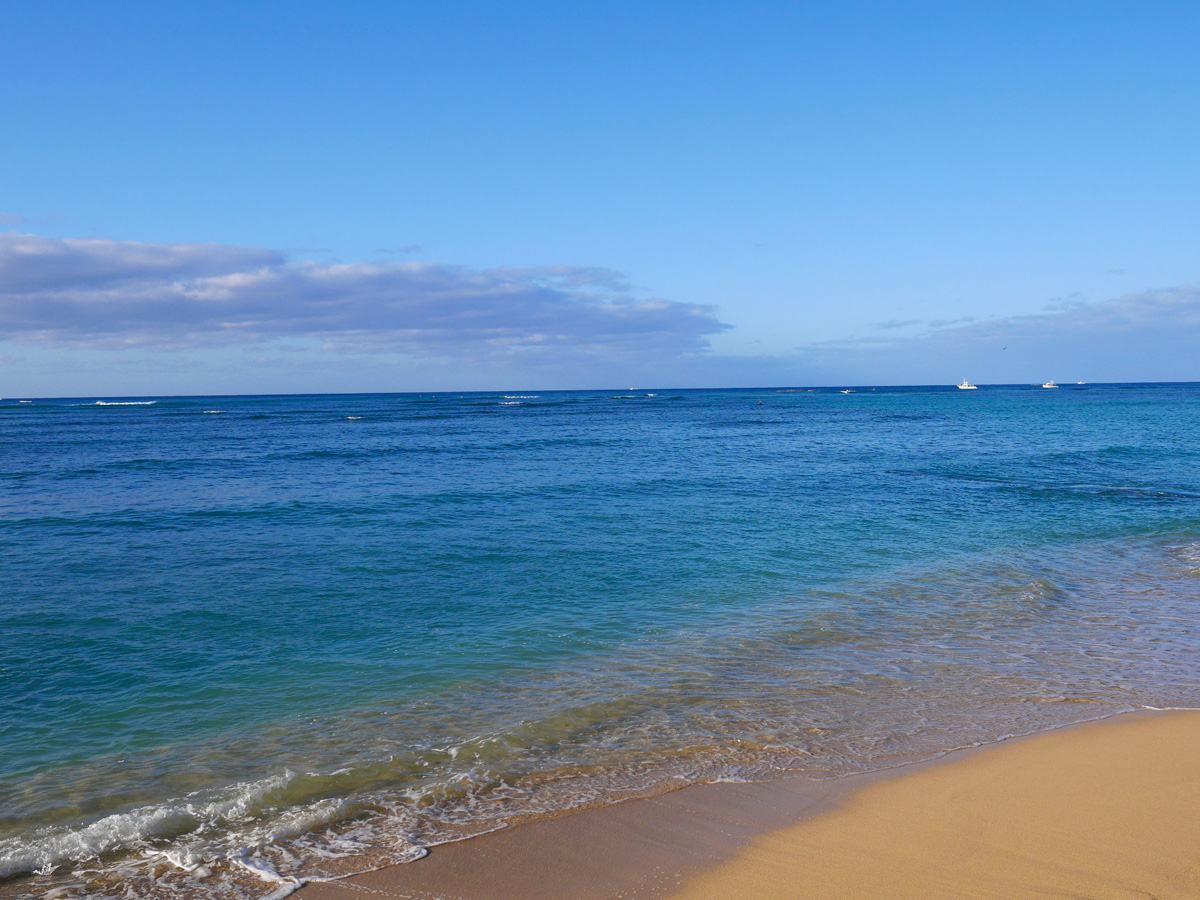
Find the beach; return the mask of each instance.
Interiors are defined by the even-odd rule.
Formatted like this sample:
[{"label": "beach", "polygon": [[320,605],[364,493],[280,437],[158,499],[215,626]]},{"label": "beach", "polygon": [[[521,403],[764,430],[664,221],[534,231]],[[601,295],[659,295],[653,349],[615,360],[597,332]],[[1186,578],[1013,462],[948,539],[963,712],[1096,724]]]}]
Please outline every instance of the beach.
[{"label": "beach", "polygon": [[896,773],[984,748],[1140,709],[1200,706],[1200,475],[1200,385],[1096,385],[1052,391],[1015,385],[964,392],[951,385],[857,392],[748,390],[125,398],[0,401],[4,526],[0,531],[0,573],[9,592],[0,610],[0,895],[252,900],[369,871],[403,871],[438,896],[487,896],[509,882],[512,896],[616,896],[681,890],[780,832]]},{"label": "beach", "polygon": [[1196,217],[1200,4],[986,4],[388,4],[8,4],[4,12],[0,217],[0,900],[692,900],[1199,897],[1200,615],[1200,218]]},{"label": "beach", "polygon": [[1142,711],[948,755],[942,760],[876,774],[821,782],[797,780],[769,785],[695,786],[657,800],[641,800],[494,834],[434,850],[426,860],[302,889],[303,900],[334,900],[356,896],[509,900],[551,898],[668,898],[672,900],[806,900],[864,898],[1195,898],[1200,888],[1200,711]]}]

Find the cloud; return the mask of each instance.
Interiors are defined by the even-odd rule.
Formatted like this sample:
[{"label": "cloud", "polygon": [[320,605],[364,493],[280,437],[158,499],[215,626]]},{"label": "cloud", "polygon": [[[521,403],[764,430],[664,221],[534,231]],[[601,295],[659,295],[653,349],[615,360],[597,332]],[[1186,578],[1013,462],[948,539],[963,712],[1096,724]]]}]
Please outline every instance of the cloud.
[{"label": "cloud", "polygon": [[0,212],[0,226],[8,225],[11,226],[18,226],[26,223],[27,220],[23,217],[16,215]]},{"label": "cloud", "polygon": [[[484,269],[413,261],[336,262],[306,259],[263,248],[194,243],[155,244],[97,239],[59,239],[0,231],[0,351],[8,379],[25,379],[18,391],[75,394],[100,390],[181,392],[220,391],[483,389],[492,387],[725,386],[952,383],[966,377],[977,382],[1195,380],[1200,377],[1200,288],[1190,285],[1144,291],[1093,304],[1076,295],[1060,298],[1040,313],[1005,317],[886,321],[869,328],[860,337],[814,342],[793,335],[794,350],[777,355],[714,353],[708,340],[728,328],[710,306],[647,297],[611,268],[570,266]],[[758,335],[746,333],[736,345],[750,349]]]},{"label": "cloud", "polygon": [[974,381],[1023,382],[1050,378],[1093,381],[1196,380],[1200,375],[1196,348],[1200,346],[1200,288],[1191,285],[1142,291],[1099,303],[1086,302],[1076,295],[1054,302],[1042,313],[979,320],[968,317],[953,321],[930,321],[922,333],[892,337],[883,335],[807,344],[796,348],[795,358],[798,368],[860,383],[930,383],[968,374]]},{"label": "cloud", "polygon": [[173,348],[272,342],[282,338],[311,338],[344,350],[399,353],[411,356],[517,356],[546,363],[562,357],[592,354],[607,357],[647,354],[661,358],[705,351],[709,336],[725,329],[711,307],[683,302],[633,297],[623,276],[604,268],[566,267],[480,269],[431,263],[335,263],[288,260],[283,254],[267,249],[209,244],[154,244],[107,240],[56,239],[24,234],[0,234],[0,339],[80,347],[129,347]]},{"label": "cloud", "polygon": [[[283,264],[283,255],[262,249],[196,243],[150,244],[99,239],[54,239],[24,234],[0,234],[0,301],[7,321],[13,309],[33,300],[67,304],[72,296],[116,304],[135,294],[145,296],[154,291],[189,281]],[[88,316],[93,319],[104,312],[96,307]]]},{"label": "cloud", "polygon": [[1200,324],[1200,289],[1190,284],[1175,287],[1132,293],[1102,303],[1091,303],[1072,297],[1043,313],[980,321],[965,325],[954,332],[960,337],[992,341],[1001,339],[1034,343],[1088,340],[1113,336],[1124,337],[1159,333],[1165,331],[1189,333],[1192,338]]}]

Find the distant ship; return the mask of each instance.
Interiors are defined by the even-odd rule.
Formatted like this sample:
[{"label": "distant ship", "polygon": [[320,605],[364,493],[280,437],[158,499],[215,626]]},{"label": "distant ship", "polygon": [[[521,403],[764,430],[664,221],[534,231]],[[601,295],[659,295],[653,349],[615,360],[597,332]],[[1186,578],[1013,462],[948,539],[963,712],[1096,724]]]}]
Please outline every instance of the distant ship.
[{"label": "distant ship", "polygon": [[854,393],[854,391],[850,389],[844,389],[846,390],[841,390],[840,393],[845,394],[849,394]]},{"label": "distant ship", "polygon": [[957,387],[961,390],[978,390],[977,385],[972,383],[967,380],[962,381],[964,382],[958,384]]},{"label": "distant ship", "polygon": [[1057,389],[1059,386],[1052,380],[1042,384],[1042,388],[1053,389]]}]

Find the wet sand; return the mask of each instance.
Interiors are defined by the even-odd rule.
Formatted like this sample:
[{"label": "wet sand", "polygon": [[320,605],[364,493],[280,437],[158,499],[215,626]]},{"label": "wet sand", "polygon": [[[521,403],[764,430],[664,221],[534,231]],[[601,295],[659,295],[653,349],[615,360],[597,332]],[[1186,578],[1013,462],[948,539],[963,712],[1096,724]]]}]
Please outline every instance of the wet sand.
[{"label": "wet sand", "polygon": [[302,900],[331,900],[367,896],[413,900],[615,900],[621,898],[692,900],[782,900],[944,898],[1200,898],[1200,712],[1141,712],[949,755],[943,760],[872,775],[827,781],[796,779],[775,784],[694,786],[668,795],[525,825],[433,850],[425,860],[301,889]]},{"label": "wet sand", "polygon": [[729,784],[695,785],[656,798],[640,799],[515,826],[461,842],[437,846],[422,860],[326,883],[310,883],[296,895],[301,900],[342,900],[354,896],[457,900],[594,900],[666,898],[689,879],[730,858],[755,837],[832,808],[856,786],[877,775],[822,781],[798,779],[772,784]]}]

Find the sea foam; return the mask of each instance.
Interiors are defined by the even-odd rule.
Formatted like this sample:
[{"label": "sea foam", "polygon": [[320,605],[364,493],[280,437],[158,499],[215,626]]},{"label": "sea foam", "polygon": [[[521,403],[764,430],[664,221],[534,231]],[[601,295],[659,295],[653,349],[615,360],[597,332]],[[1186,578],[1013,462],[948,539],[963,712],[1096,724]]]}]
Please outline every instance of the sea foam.
[{"label": "sea foam", "polygon": [[[37,872],[46,873],[65,863],[86,861],[121,852],[142,848],[158,839],[176,839],[219,826],[227,826],[251,819],[268,811],[271,805],[264,800],[271,792],[281,789],[295,776],[293,772],[233,786],[222,797],[205,800],[198,794],[160,804],[149,805],[106,816],[88,824],[75,828],[56,826],[39,829],[29,835],[0,839],[0,878]],[[195,847],[175,847],[175,856],[169,860],[182,868],[201,864]]]}]

